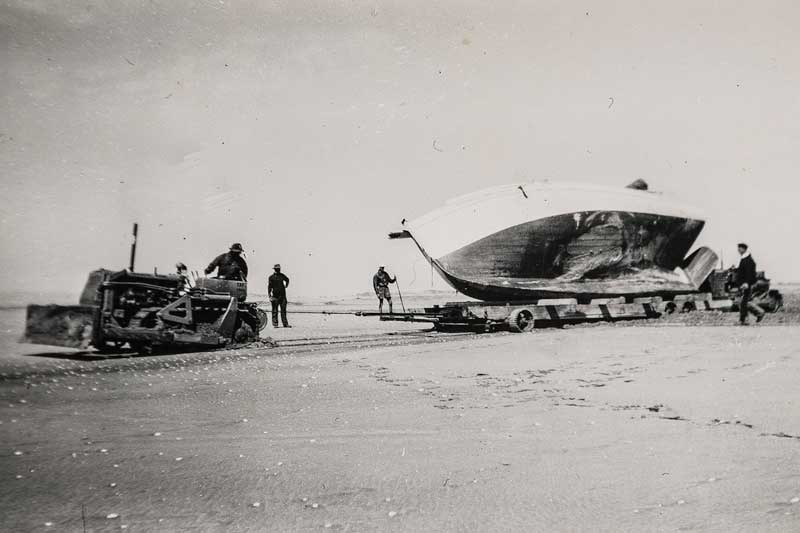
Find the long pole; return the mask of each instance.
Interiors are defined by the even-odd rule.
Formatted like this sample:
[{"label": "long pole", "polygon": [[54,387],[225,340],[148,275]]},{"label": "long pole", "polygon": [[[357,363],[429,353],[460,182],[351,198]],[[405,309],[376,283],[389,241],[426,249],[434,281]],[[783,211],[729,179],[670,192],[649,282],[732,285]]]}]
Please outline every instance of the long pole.
[{"label": "long pole", "polygon": [[395,282],[397,287],[398,293],[400,300],[402,309],[405,314],[406,312],[403,301],[402,294],[400,290],[399,282],[398,284],[397,282],[397,278],[395,275]]},{"label": "long pole", "polygon": [[132,234],[133,236],[133,240],[131,245],[131,249],[129,269],[132,273],[134,270],[135,260],[137,239],[138,233],[138,223],[133,223],[133,230]]}]

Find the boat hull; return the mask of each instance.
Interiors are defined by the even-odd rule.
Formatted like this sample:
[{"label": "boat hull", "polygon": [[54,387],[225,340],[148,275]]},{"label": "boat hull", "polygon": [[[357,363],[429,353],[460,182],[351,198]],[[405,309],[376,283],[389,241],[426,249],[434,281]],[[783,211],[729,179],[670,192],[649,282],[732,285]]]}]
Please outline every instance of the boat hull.
[{"label": "boat hull", "polygon": [[[591,189],[539,189],[537,197],[512,195],[507,187],[498,192],[488,193],[450,204],[409,224],[404,233],[413,238],[426,258],[449,284],[467,296],[486,301],[514,301],[569,297],[584,300],[603,297],[669,295],[697,290],[697,284],[682,269],[687,266],[685,258],[706,223],[689,211],[664,202],[650,193],[623,191],[616,196],[611,191]],[[611,209],[568,210],[570,194],[578,198],[577,205],[595,205],[604,199]],[[493,230],[481,234],[481,224]],[[470,234],[458,231],[463,224]]]},{"label": "boat hull", "polygon": [[435,268],[448,284],[461,293],[475,299],[492,302],[509,302],[518,301],[530,302],[546,299],[574,298],[580,303],[587,303],[592,300],[604,298],[658,296],[670,298],[676,295],[695,292],[698,288],[679,273],[661,272],[652,273],[646,272],[610,279],[562,282],[558,280],[538,280],[507,278],[497,279],[461,279],[439,268],[433,263]]}]

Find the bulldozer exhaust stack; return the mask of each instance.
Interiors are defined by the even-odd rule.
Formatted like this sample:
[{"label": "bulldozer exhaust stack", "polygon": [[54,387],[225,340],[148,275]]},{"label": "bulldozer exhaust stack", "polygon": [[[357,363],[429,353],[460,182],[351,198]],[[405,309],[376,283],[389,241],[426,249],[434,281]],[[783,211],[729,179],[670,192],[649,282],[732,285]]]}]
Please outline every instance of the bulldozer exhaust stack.
[{"label": "bulldozer exhaust stack", "polygon": [[129,269],[132,273],[134,271],[136,250],[137,241],[138,233],[138,223],[133,223],[133,229],[132,234],[133,238],[131,246],[130,260]]}]

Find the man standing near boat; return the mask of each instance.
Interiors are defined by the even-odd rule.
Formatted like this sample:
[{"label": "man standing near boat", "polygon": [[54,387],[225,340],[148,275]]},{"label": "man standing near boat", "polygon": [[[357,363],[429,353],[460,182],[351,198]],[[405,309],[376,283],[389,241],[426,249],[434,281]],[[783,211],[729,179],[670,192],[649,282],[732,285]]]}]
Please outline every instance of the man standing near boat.
[{"label": "man standing near boat", "polygon": [[373,277],[373,287],[379,300],[379,313],[383,313],[383,302],[385,298],[389,306],[389,314],[393,313],[391,293],[389,289],[389,283],[396,283],[396,277],[392,278],[385,270],[385,265],[380,265],[377,272]]},{"label": "man standing near boat", "polygon": [[278,314],[280,309],[281,320],[284,328],[292,327],[288,324],[286,307],[288,302],[287,300],[286,289],[289,284],[289,278],[281,272],[281,264],[274,264],[274,273],[268,279],[268,293],[272,308],[272,319],[273,327],[278,328]]},{"label": "man standing near boat", "polygon": [[756,283],[757,279],[756,268],[756,264],[749,251],[747,243],[738,243],[738,251],[741,257],[736,272],[736,283],[739,287],[740,297],[739,307],[740,313],[740,322],[743,326],[747,324],[748,313],[753,313],[756,317],[756,322],[760,322],[764,317],[765,311],[751,301],[752,288]]}]

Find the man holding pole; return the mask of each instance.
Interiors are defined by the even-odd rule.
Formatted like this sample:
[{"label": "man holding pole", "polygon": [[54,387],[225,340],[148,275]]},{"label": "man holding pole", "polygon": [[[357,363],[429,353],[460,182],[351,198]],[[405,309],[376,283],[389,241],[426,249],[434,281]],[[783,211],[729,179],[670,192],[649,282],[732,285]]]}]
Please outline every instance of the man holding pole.
[{"label": "man holding pole", "polygon": [[385,270],[385,265],[380,265],[377,272],[373,277],[373,287],[379,302],[379,313],[383,313],[383,300],[386,299],[389,305],[389,314],[393,313],[391,293],[389,289],[389,283],[396,283],[396,278],[391,277]]}]

